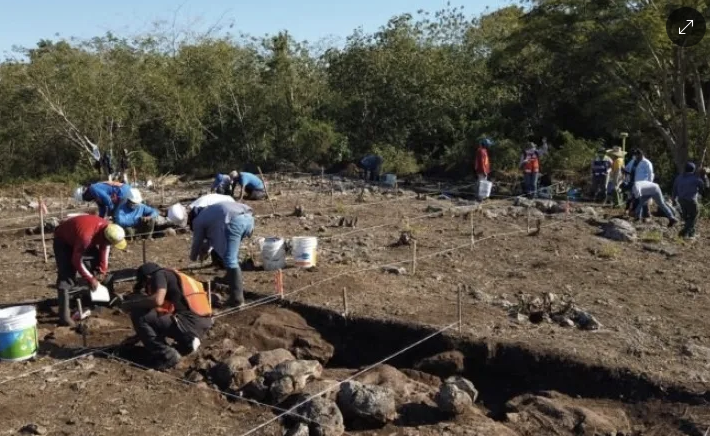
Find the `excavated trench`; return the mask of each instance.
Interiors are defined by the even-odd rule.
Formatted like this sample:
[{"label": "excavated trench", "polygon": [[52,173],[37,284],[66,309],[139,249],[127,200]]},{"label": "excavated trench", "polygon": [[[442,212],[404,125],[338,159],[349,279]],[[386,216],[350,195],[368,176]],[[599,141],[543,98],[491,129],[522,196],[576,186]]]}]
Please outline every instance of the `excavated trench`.
[{"label": "excavated trench", "polygon": [[[535,349],[525,344],[506,344],[459,338],[454,328],[443,334],[438,335],[386,362],[399,369],[415,369],[417,361],[455,349],[464,355],[463,376],[473,382],[479,393],[477,404],[488,410],[488,416],[496,420],[506,420],[506,402],[521,395],[546,391],[554,391],[572,398],[598,400],[613,403],[626,410],[631,421],[648,424],[661,421],[683,434],[704,436],[708,423],[696,423],[686,419],[689,407],[710,408],[710,392],[696,393],[682,386],[662,385],[646,376],[629,370],[589,364],[558,355]],[[436,329],[416,324],[361,317],[346,318],[330,310],[297,303],[290,303],[285,307],[298,313],[336,349],[328,367],[361,368],[372,364],[435,332]],[[445,377],[449,375],[445,370],[437,376]],[[640,430],[631,434],[645,434]]]},{"label": "excavated trench", "polygon": [[[423,368],[417,364],[427,358],[454,350],[463,354],[463,362],[455,372],[473,382],[479,394],[476,403],[492,419],[509,425],[510,400],[549,391],[560,393],[567,398],[593,405],[600,403],[623,412],[630,422],[629,428],[639,425],[645,428],[661,425],[676,432],[667,434],[704,435],[710,422],[692,420],[687,410],[710,410],[710,392],[697,393],[678,385],[661,385],[648,377],[628,370],[589,364],[564,356],[535,349],[527,344],[497,343],[458,337],[455,328],[437,335],[386,362],[409,375],[408,370],[422,370],[444,379],[452,374],[451,367]],[[288,347],[283,345],[279,323],[292,323],[287,311],[304,323],[291,330],[296,332],[287,342],[299,337],[298,329],[309,329],[334,348],[325,370],[345,370],[346,374],[373,364],[434,333],[436,329],[416,324],[363,317],[345,317],[327,309],[296,303],[284,303],[281,309],[267,307],[248,311],[228,319],[219,320],[213,337],[205,341],[205,347],[219,350],[226,338],[258,350],[269,350]],[[118,337],[131,333],[125,316],[107,313],[100,318],[114,322],[109,328],[100,323],[89,336],[91,346],[115,344]],[[415,410],[393,424],[398,427],[415,427],[441,421],[440,416],[425,407]],[[136,362],[144,361],[139,348],[121,355]],[[272,323],[265,327],[257,325],[260,316],[270,316]],[[73,335],[69,340],[78,347],[79,336]],[[523,434],[548,434],[539,429]],[[558,434],[597,434],[578,431]],[[616,434],[649,434],[642,431]]]}]

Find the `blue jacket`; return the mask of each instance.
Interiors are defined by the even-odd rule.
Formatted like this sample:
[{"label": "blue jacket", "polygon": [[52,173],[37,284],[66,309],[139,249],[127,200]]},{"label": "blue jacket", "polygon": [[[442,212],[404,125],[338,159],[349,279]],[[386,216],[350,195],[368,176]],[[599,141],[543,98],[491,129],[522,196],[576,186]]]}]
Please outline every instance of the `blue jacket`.
[{"label": "blue jacket", "polygon": [[124,228],[136,227],[140,222],[141,218],[146,217],[157,217],[159,214],[157,210],[144,204],[139,204],[134,208],[127,202],[117,208],[114,218],[115,223]]},{"label": "blue jacket", "polygon": [[673,193],[672,197],[675,199],[690,200],[697,201],[698,197],[708,186],[708,180],[693,173],[686,173],[678,176],[675,180],[673,188]]},{"label": "blue jacket", "polygon": [[123,184],[116,182],[99,182],[89,186],[88,191],[91,197],[96,203],[98,207],[99,216],[103,218],[108,215],[112,215],[117,207],[124,202],[130,192],[131,186],[128,184]]},{"label": "blue jacket", "polygon": [[226,190],[230,188],[231,186],[231,180],[229,176],[230,175],[218,173],[215,178],[212,186],[211,187],[213,190],[218,188],[221,187]]},{"label": "blue jacket", "polygon": [[375,171],[381,166],[383,161],[382,157],[375,155],[366,155],[360,162],[360,166],[365,169],[369,171]]},{"label": "blue jacket", "polygon": [[242,186],[246,188],[246,187],[250,187],[256,190],[264,190],[264,186],[262,181],[255,175],[251,173],[245,172],[240,172],[240,173],[237,183]]},{"label": "blue jacket", "polygon": [[244,214],[253,214],[252,209],[245,204],[236,202],[232,203],[217,203],[202,209],[193,221],[193,235],[190,253],[190,260],[194,262],[197,258],[203,241],[207,239],[214,251],[224,260],[227,244],[225,235],[226,231],[226,223],[231,217]]}]

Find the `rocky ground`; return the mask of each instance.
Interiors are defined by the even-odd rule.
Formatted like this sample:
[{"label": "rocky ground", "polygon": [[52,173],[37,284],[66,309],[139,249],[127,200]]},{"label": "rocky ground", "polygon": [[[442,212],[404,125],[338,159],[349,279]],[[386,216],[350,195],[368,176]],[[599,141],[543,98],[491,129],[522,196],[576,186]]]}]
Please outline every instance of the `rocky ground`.
[{"label": "rocky ground", "polygon": [[[616,211],[588,205],[496,199],[480,205],[446,196],[416,194],[409,186],[383,191],[308,179],[278,181],[270,186],[276,201],[252,204],[259,216],[254,239],[243,246],[242,255],[254,258],[258,270],[244,273],[253,302],[274,293],[274,272],[259,271],[258,237],[319,235],[318,266],[310,270],[286,268],[283,279],[287,302],[298,304],[291,310],[267,304],[221,317],[200,352],[166,375],[134,367],[117,358],[141,362],[139,349],[121,349],[113,359],[100,353],[45,370],[82,346],[80,334],[51,327],[52,314],[42,314],[42,356],[33,362],[0,364],[0,415],[6,434],[122,434],[159,431],[163,434],[185,434],[188,427],[210,434],[242,434],[275,416],[273,409],[247,404],[240,397],[287,409],[332,386],[332,390],[296,410],[298,417],[266,426],[254,434],[352,434],[401,435],[677,434],[702,435],[710,425],[710,328],[705,312],[710,301],[703,265],[708,253],[703,222],[700,239],[692,244],[678,240],[660,221],[631,226],[614,218]],[[0,231],[0,304],[53,297],[54,264],[44,264],[38,236],[21,228],[35,226],[33,195],[8,194]],[[427,349],[350,379],[358,370],[427,335],[416,326],[444,327],[456,322],[459,291],[462,298],[463,327],[460,335],[455,327],[442,335],[461,355]],[[88,347],[116,345],[131,333],[125,316],[105,310],[90,319]],[[148,259],[187,270],[188,234],[148,241]],[[132,267],[140,264],[142,245],[137,241],[124,253],[113,253],[112,268]],[[306,322],[297,305],[324,308],[333,321]],[[198,195],[200,185],[166,188],[166,202]],[[70,200],[59,197],[45,199],[51,214],[60,206],[57,218],[69,211]],[[351,324],[335,323],[342,316],[345,287]],[[378,321],[369,334],[356,320]],[[207,280],[217,273],[204,268],[193,274]],[[349,339],[331,337],[335,324]],[[159,203],[164,195],[155,192],[150,198]],[[34,370],[41,371],[20,379],[13,378]],[[416,272],[411,262],[416,245]]]}]

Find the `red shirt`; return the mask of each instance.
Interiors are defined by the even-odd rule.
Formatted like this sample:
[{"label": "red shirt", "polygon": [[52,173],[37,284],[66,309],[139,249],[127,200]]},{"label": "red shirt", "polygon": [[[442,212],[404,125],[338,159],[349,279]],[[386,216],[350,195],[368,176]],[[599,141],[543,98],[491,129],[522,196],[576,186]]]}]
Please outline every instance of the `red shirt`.
[{"label": "red shirt", "polygon": [[479,147],[476,152],[474,167],[476,174],[483,174],[488,175],[490,172],[490,164],[488,154],[488,150],[484,147]]},{"label": "red shirt", "polygon": [[92,247],[98,247],[100,255],[99,269],[101,273],[106,273],[108,266],[108,258],[110,249],[110,245],[104,235],[104,229],[109,225],[108,221],[95,215],[82,215],[70,219],[62,223],[55,229],[54,238],[73,247],[72,258],[72,263],[74,267],[86,280],[90,281],[94,278],[84,265],[81,259],[85,251]]}]

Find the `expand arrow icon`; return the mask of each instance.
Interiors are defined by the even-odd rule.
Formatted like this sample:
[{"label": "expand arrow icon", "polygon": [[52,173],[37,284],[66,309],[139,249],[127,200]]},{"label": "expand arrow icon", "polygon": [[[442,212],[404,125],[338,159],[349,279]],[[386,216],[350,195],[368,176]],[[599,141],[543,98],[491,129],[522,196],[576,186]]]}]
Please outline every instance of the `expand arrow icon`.
[{"label": "expand arrow icon", "polygon": [[687,20],[688,24],[682,29],[679,28],[679,34],[681,35],[685,35],[684,30],[688,28],[689,26],[692,27],[693,25],[693,20]]}]

